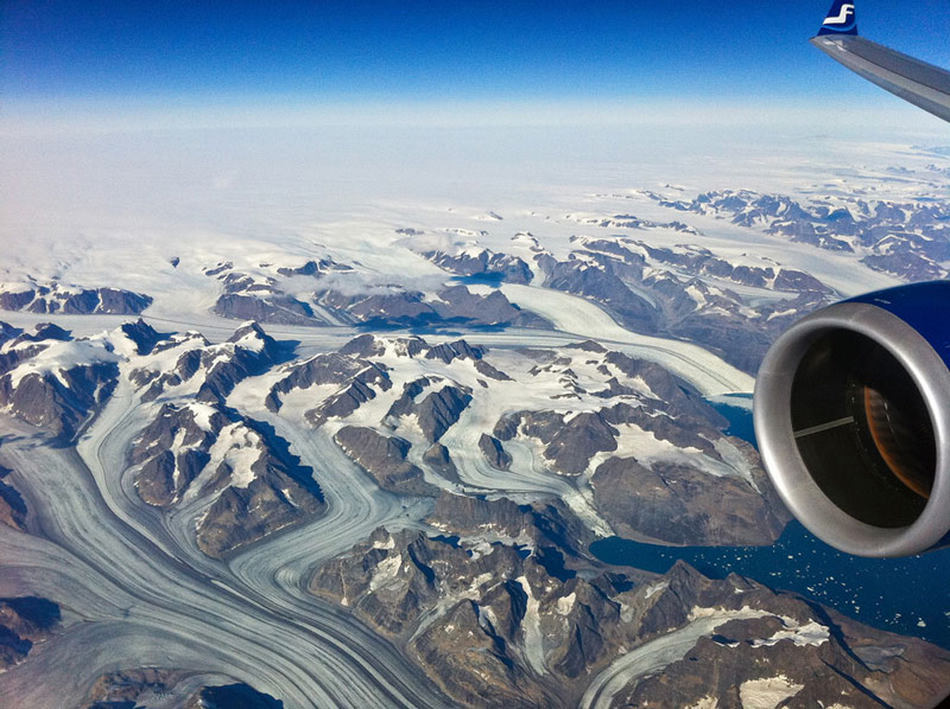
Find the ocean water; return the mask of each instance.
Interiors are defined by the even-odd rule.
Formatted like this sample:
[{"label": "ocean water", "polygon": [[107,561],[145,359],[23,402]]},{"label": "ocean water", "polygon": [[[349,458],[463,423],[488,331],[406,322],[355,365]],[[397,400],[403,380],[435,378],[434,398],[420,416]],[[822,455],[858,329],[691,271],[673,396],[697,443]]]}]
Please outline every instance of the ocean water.
[{"label": "ocean water", "polygon": [[[853,556],[837,551],[812,535],[798,521],[792,521],[773,545],[766,547],[672,547],[640,543],[616,537],[600,540],[590,545],[591,554],[603,561],[663,573],[681,558],[709,577],[721,578],[733,572],[756,580],[776,590],[794,591],[809,599],[832,607],[845,615],[877,628],[921,638],[950,649],[950,549],[899,559],[871,559]],[[716,405],[717,410],[730,420],[730,433],[754,443],[751,410],[734,406]]]}]

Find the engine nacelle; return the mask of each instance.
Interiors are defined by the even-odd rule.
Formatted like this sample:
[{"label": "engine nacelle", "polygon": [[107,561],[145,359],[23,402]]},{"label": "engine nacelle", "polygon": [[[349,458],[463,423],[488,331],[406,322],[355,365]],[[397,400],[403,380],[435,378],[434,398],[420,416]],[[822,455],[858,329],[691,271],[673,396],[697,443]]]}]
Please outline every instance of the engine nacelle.
[{"label": "engine nacelle", "polygon": [[884,557],[910,555],[950,545],[950,280],[904,286],[872,293],[827,307],[800,320],[774,343],[760,366],[755,388],[754,419],[757,440],[766,469],[789,510],[816,536],[842,551],[858,555]]}]

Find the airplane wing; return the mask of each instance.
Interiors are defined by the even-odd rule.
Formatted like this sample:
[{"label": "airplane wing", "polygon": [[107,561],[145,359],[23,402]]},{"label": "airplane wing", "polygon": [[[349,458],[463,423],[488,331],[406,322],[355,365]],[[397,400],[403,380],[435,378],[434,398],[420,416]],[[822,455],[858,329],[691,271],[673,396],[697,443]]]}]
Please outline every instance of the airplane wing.
[{"label": "airplane wing", "polygon": [[888,91],[946,121],[950,122],[950,72],[866,39],[858,35],[854,3],[846,0],[835,0],[817,35],[811,39],[811,43],[834,59],[858,74]]}]

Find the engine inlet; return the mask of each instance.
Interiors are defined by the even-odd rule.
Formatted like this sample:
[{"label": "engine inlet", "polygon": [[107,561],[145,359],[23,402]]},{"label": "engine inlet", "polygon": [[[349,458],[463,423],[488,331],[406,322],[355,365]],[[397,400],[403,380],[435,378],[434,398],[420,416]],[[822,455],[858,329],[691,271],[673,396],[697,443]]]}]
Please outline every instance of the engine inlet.
[{"label": "engine inlet", "polygon": [[799,452],[814,481],[837,506],[860,521],[880,527],[900,527],[913,523],[925,506],[935,477],[936,447],[933,429],[925,402],[909,374],[889,352],[868,337],[852,331],[837,330],[819,337],[806,351],[795,374],[791,392],[792,427]]}]

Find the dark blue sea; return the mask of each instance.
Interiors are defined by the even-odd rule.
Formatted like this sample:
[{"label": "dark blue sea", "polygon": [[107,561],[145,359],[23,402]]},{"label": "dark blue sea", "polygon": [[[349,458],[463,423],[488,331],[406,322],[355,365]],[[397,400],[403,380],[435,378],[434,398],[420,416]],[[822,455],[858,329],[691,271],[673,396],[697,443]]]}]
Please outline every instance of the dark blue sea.
[{"label": "dark blue sea", "polygon": [[[767,547],[670,547],[640,543],[615,537],[597,541],[589,547],[592,554],[604,562],[626,565],[663,574],[679,559],[683,559],[709,577],[722,578],[732,572],[755,579],[777,590],[789,590],[831,607],[848,616],[877,628],[921,638],[950,649],[950,549],[902,559],[869,559],[841,553],[815,538],[800,523],[792,521],[774,545]],[[729,433],[754,443],[751,412],[746,408],[717,404],[716,409],[730,420]]]}]

